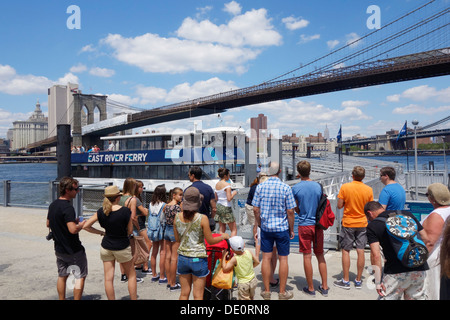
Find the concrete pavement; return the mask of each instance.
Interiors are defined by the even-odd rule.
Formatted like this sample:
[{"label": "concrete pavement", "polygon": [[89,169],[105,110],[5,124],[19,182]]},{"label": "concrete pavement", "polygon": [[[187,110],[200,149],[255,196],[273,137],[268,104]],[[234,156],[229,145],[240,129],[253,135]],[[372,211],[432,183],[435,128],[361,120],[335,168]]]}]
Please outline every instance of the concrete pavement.
[{"label": "concrete pavement", "polygon": [[[57,276],[56,261],[52,242],[44,239],[48,232],[46,225],[47,210],[41,209],[10,207],[0,207],[0,300],[57,300],[56,283]],[[376,300],[377,293],[369,284],[370,276],[365,270],[363,274],[363,288],[355,289],[353,283],[350,290],[344,290],[333,286],[333,281],[341,278],[341,253],[337,251],[328,251],[326,257],[328,272],[329,293],[328,297],[323,297],[317,290],[315,298],[308,296],[302,292],[302,288],[307,285],[304,275],[302,254],[292,252],[289,257],[289,275],[286,288],[294,293],[294,300]],[[103,265],[99,256],[101,237],[87,232],[81,231],[80,238],[86,250],[89,267],[89,274],[86,279],[83,300],[106,300],[103,278]],[[171,292],[167,290],[165,285],[150,282],[150,276],[146,276],[143,283],[138,284],[138,299],[155,300],[178,300],[179,292]],[[115,286],[116,298],[125,300],[129,299],[127,285],[120,282],[120,272],[117,264]],[[263,287],[259,264],[255,269],[259,281],[256,293],[256,300],[262,300],[260,293]],[[356,267],[356,251],[351,251],[351,259],[350,280],[355,279]],[[315,288],[319,285],[320,279],[317,268],[316,260],[313,258]],[[277,288],[272,291],[272,299],[278,299]],[[68,299],[72,299],[74,294],[68,289],[66,295]],[[366,266],[370,265],[369,252],[366,252]],[[247,248],[253,250],[252,244],[248,243]],[[233,292],[233,297],[237,297],[237,292]]]}]

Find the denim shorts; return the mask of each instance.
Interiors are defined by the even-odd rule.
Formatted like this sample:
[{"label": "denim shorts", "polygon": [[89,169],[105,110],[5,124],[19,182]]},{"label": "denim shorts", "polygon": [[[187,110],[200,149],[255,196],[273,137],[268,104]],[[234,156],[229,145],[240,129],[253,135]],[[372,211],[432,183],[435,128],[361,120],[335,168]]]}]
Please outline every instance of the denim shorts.
[{"label": "denim shorts", "polygon": [[290,249],[290,235],[288,230],[281,232],[266,232],[261,229],[261,251],[267,253],[273,251],[274,243],[277,248],[278,255],[285,256],[289,255]]},{"label": "denim shorts", "polygon": [[180,275],[191,274],[197,277],[205,277],[209,274],[208,263],[208,258],[199,258],[189,257],[181,255],[178,255],[178,260],[177,271]]},{"label": "denim shorts", "polygon": [[173,225],[165,225],[164,235],[163,239],[166,240],[173,242],[177,241],[175,239],[175,238]]}]

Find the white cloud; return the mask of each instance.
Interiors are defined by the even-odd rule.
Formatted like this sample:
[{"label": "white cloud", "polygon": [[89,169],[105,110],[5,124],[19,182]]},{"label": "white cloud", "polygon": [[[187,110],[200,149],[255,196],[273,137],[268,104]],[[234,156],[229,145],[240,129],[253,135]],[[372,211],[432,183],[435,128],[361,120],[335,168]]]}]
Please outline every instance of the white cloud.
[{"label": "white cloud", "polygon": [[388,102],[399,102],[401,98],[408,99],[414,101],[428,101],[432,100],[446,103],[450,103],[450,87],[440,90],[436,89],[435,87],[431,87],[427,85],[423,85],[414,87],[408,89],[399,94],[392,95],[387,97]]},{"label": "white cloud", "polygon": [[386,101],[393,102],[399,102],[401,97],[401,95],[397,94],[393,94],[395,95],[391,95],[386,98],[388,100]]},{"label": "white cloud", "polygon": [[105,68],[95,67],[93,68],[91,68],[89,72],[90,74],[95,76],[108,78],[114,76],[115,72],[114,70]]},{"label": "white cloud", "polygon": [[344,101],[341,103],[342,107],[347,108],[357,108],[365,106],[369,104],[369,101],[363,101],[351,100],[347,100],[349,101]]},{"label": "white cloud", "polygon": [[191,85],[189,83],[185,83],[175,86],[168,94],[165,100],[168,102],[179,102],[197,98],[211,95],[235,89],[237,89],[236,85],[231,81],[225,81],[215,77],[204,81],[198,81]]},{"label": "white cloud", "polygon": [[146,72],[177,73],[186,72],[191,70],[201,72],[241,72],[245,69],[244,65],[248,61],[256,58],[260,51],[241,48],[235,48],[209,43],[201,43],[194,41],[186,40],[182,40],[175,38],[163,38],[153,34],[148,33],[134,38],[125,38],[118,34],[110,34],[100,42],[108,45],[114,49],[114,57],[120,61],[140,68]]},{"label": "white cloud", "polygon": [[295,30],[307,27],[309,25],[309,21],[302,18],[298,18],[291,16],[289,17],[283,18],[282,21],[285,25],[286,28],[293,31],[294,30]]},{"label": "white cloud", "polygon": [[192,84],[185,82],[174,87],[169,91],[161,88],[151,87],[146,87],[141,85],[136,88],[136,94],[141,98],[140,103],[144,105],[149,104],[154,104],[163,102],[170,104],[189,100],[235,89],[237,88],[233,81],[225,81],[215,77],[204,81],[199,81]]},{"label": "white cloud", "polygon": [[225,4],[224,7],[224,11],[229,13],[235,16],[241,13],[242,9],[241,5],[235,1],[231,1],[231,2]]},{"label": "white cloud", "polygon": [[136,90],[136,94],[140,97],[140,104],[144,105],[153,104],[157,103],[161,101],[164,101],[167,95],[167,91],[165,89],[153,87],[146,87],[142,85],[138,86]]},{"label": "white cloud", "polygon": [[131,106],[135,105],[139,103],[139,98],[133,98],[127,95],[117,94],[109,94],[108,96],[108,100],[116,101],[117,102],[127,105]]},{"label": "white cloud", "polygon": [[88,44],[90,45],[87,45],[83,47],[82,48],[80,51],[80,53],[89,52],[94,52],[97,50],[91,45],[93,44]]},{"label": "white cloud", "polygon": [[450,106],[433,107],[429,108],[414,104],[411,104],[404,107],[395,108],[392,113],[395,114],[420,114],[431,115],[442,112],[447,112],[450,110]]},{"label": "white cloud", "polygon": [[348,46],[349,44],[351,48],[355,48],[357,46],[361,44],[361,41],[357,41],[361,38],[357,33],[353,32],[351,33],[346,35],[346,39],[347,39],[346,43]]},{"label": "white cloud", "polygon": [[81,63],[76,64],[78,65],[73,66],[70,68],[70,72],[75,73],[81,73],[87,71],[87,69],[86,65],[85,65]]},{"label": "white cloud", "polygon": [[134,37],[126,38],[119,34],[110,34],[99,42],[100,44],[108,46],[113,49],[113,57],[125,63],[138,67],[146,72],[165,73],[181,73],[190,71],[220,73],[236,73],[241,74],[247,71],[249,61],[253,60],[261,53],[262,47],[281,45],[283,37],[274,29],[266,9],[253,10],[240,14],[239,4],[235,2],[229,2],[224,9],[236,15],[226,24],[217,25],[209,20],[198,20],[189,17],[185,19],[175,33],[177,37],[162,37],[157,34],[148,33]]},{"label": "white cloud", "polygon": [[241,15],[236,16],[226,24],[217,25],[209,20],[198,21],[189,17],[185,19],[180,27],[176,32],[177,36],[184,39],[202,42],[218,43],[224,45],[236,47],[248,46],[255,47],[280,45],[282,37],[273,27],[271,23],[271,19],[268,18],[266,9],[262,9],[256,10],[254,9]]},{"label": "white cloud", "polygon": [[337,46],[339,45],[340,41],[338,40],[329,40],[331,41],[327,41],[327,46],[330,48],[328,49],[333,49]]},{"label": "white cloud", "polygon": [[44,76],[28,75],[23,75],[17,74],[14,68],[8,65],[0,65],[0,92],[3,93],[13,95],[22,95],[39,93],[40,94],[46,93],[49,88],[57,84],[78,83],[79,81],[78,77],[71,73],[67,73],[56,81],[51,80]]},{"label": "white cloud", "polygon": [[300,42],[298,43],[305,43],[315,40],[320,39],[320,34],[311,35],[309,36],[302,34],[300,37]]}]

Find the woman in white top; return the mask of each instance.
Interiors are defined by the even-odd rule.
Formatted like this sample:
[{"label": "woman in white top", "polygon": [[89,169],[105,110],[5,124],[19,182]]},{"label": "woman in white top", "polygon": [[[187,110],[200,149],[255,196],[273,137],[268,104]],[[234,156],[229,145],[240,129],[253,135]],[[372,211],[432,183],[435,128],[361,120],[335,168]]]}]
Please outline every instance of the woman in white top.
[{"label": "woman in white top", "polygon": [[228,181],[230,178],[230,174],[229,169],[225,168],[219,168],[218,173],[221,180],[216,184],[215,189],[215,195],[217,203],[217,211],[215,217],[214,216],[215,221],[219,222],[220,232],[225,233],[227,224],[231,232],[230,238],[237,235],[237,230],[235,218],[232,212],[231,201],[237,193],[237,191],[232,191],[231,185]]},{"label": "woman in white top", "polygon": [[440,282],[440,264],[439,255],[442,238],[442,234],[446,221],[449,222],[448,217],[450,217],[450,192],[447,186],[440,183],[435,183],[428,186],[427,196],[434,209],[422,222],[423,227],[427,234],[426,244],[429,251],[429,256],[427,262],[430,268],[427,272],[427,276],[425,281],[425,285],[428,291],[428,298],[432,300],[439,300]]}]

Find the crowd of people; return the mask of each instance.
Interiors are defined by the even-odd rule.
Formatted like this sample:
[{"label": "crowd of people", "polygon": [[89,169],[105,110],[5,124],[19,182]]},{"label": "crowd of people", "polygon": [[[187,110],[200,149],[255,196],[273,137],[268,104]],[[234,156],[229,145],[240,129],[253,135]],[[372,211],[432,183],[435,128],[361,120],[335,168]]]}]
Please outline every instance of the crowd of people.
[{"label": "crowd of people", "polygon": [[[231,259],[222,261],[224,271],[235,270],[238,281],[238,299],[254,299],[257,282],[254,269],[260,262],[259,257],[262,252],[261,268],[262,282],[261,296],[265,301],[272,298],[272,288],[279,287],[278,300],[289,300],[294,294],[286,288],[289,271],[290,242],[298,232],[299,249],[303,256],[303,264],[307,285],[301,290],[305,295],[314,296],[317,292],[328,297],[327,264],[324,253],[324,231],[316,226],[316,211],[323,192],[322,186],[310,178],[311,164],[307,161],[300,161],[297,165],[299,182],[291,187],[280,180],[280,164],[271,162],[266,173],[260,172],[250,188],[246,208],[249,223],[254,225],[255,253],[246,249],[243,239],[237,235],[237,227],[230,203],[237,192],[231,189],[229,169],[221,168],[218,173],[220,180],[214,188],[201,181],[202,170],[198,167],[191,167],[188,174],[192,184],[184,190],[178,187],[168,191],[163,184],[155,188],[148,209],[142,204],[143,183],[127,177],[121,192],[117,186],[105,187],[102,207],[87,220],[77,218],[71,202],[78,192],[78,181],[69,177],[61,178],[59,188],[60,197],[49,206],[47,224],[53,234],[58,271],[57,291],[60,299],[65,299],[66,281],[71,272],[75,275],[74,299],[81,299],[87,272],[87,258],[78,234],[82,229],[102,236],[100,256],[104,266],[104,287],[108,299],[115,299],[114,286],[115,261],[119,262],[122,283],[127,281],[130,299],[137,299],[137,284],[144,280],[137,276],[136,269],[151,276],[151,281],[167,286],[167,290],[180,292],[179,300],[188,300],[191,294],[196,301],[203,299],[207,276],[210,272],[206,244],[213,245],[228,239],[233,254]],[[439,183],[430,184],[426,194],[434,209],[422,222],[404,208],[406,199],[403,187],[395,181],[395,168],[387,167],[380,169],[380,180],[385,186],[381,192],[378,201],[374,201],[372,188],[364,184],[365,168],[356,165],[352,172],[353,181],[342,185],[337,196],[337,209],[343,209],[339,238],[342,258],[342,278],[332,283],[336,288],[348,290],[353,286],[357,289],[362,288],[362,273],[364,268],[366,245],[370,247],[370,263],[383,271],[375,280],[379,299],[450,299],[450,193],[448,187]],[[427,262],[417,268],[405,267],[396,257],[382,218],[399,211],[413,219],[429,253]],[[129,239],[137,235],[145,237],[150,261],[135,266]],[[350,280],[350,252],[355,247],[357,252],[356,277]],[[312,259],[313,253],[317,260],[321,282],[314,288]],[[294,230],[294,219],[298,219],[298,230]],[[278,263],[278,279],[273,278]],[[93,227],[97,221],[104,230]],[[219,232],[214,234],[217,223]],[[230,235],[225,231],[228,225]]]},{"label": "crowd of people", "polygon": [[90,148],[86,150],[86,148],[85,147],[80,145],[81,146],[72,146],[71,149],[71,153],[76,153],[93,152],[99,152],[100,150],[100,148],[96,145],[95,145]]}]

